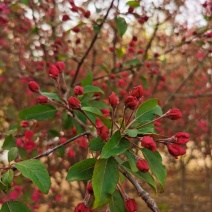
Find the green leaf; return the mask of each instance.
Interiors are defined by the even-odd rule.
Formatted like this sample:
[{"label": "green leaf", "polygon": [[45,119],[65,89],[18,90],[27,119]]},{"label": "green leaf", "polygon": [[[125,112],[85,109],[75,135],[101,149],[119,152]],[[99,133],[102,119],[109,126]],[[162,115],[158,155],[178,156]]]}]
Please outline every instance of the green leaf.
[{"label": "green leaf", "polygon": [[26,160],[15,164],[15,167],[20,171],[23,176],[30,179],[40,190],[42,192],[46,194],[47,194],[50,188],[51,184],[50,178],[47,170],[45,166],[38,160],[32,159],[30,160]]},{"label": "green leaf", "polygon": [[109,120],[103,116],[100,110],[94,107],[82,107],[81,109],[88,115],[89,113],[95,116],[96,117],[97,117],[109,128],[111,127],[111,123],[110,120]]},{"label": "green leaf", "polygon": [[109,71],[107,67],[103,65],[101,65],[97,66],[107,73],[109,73]]},{"label": "green leaf", "polygon": [[29,0],[20,0],[20,3],[27,5],[29,5]]},{"label": "green leaf", "polygon": [[109,203],[110,211],[111,212],[126,212],[126,209],[124,204],[124,200],[122,196],[118,190],[114,190],[116,191],[113,193]]},{"label": "green leaf", "polygon": [[114,191],[115,191],[119,176],[118,171],[118,166],[115,159],[111,157],[112,158],[106,159],[99,159],[96,163],[93,174],[92,181],[93,188],[95,199],[94,203],[93,208],[98,208],[108,203]]},{"label": "green leaf", "polygon": [[145,158],[148,162],[150,168],[152,172],[155,176],[156,178],[159,182],[163,190],[163,188],[166,178],[166,169],[164,165],[162,163],[162,158],[158,151],[152,152],[151,150],[144,148],[141,149],[141,150]]},{"label": "green leaf", "polygon": [[[151,133],[155,133],[154,124],[153,122],[152,124],[148,124],[148,125],[143,127],[139,129],[138,130],[138,135],[141,135]],[[149,120],[145,121],[148,122],[149,122]],[[142,125],[142,122],[141,123]]]},{"label": "green leaf", "polygon": [[0,180],[0,192],[2,190],[3,191],[7,191],[8,190],[8,186],[2,182]]},{"label": "green leaf", "polygon": [[122,37],[126,31],[127,29],[127,24],[124,18],[122,17],[117,17],[119,18],[115,18],[115,20],[114,20],[117,27],[118,33],[119,36]]},{"label": "green leaf", "polygon": [[11,135],[10,135],[6,137],[2,146],[2,149],[5,150],[9,150],[13,147],[16,147],[16,142],[15,138]]},{"label": "green leaf", "polygon": [[54,93],[42,92],[41,93],[42,95],[48,97],[48,98],[56,100],[61,101],[61,99],[59,95]]},{"label": "green leaf", "polygon": [[14,147],[10,149],[8,153],[8,161],[10,162],[16,159],[18,155],[19,152],[17,147]]},{"label": "green leaf", "polygon": [[90,150],[95,151],[101,151],[102,149],[105,144],[105,142],[99,137],[92,139],[89,144],[89,146]]},{"label": "green leaf", "polygon": [[62,158],[64,155],[66,150],[65,146],[60,147],[57,151],[58,155],[58,156]]},{"label": "green leaf", "polygon": [[146,101],[141,105],[140,105],[136,111],[135,116],[137,118],[142,115],[146,112],[151,110],[155,108],[158,104],[158,99],[150,99]]},{"label": "green leaf", "polygon": [[133,174],[133,175],[139,179],[143,180],[144,181],[150,185],[155,191],[157,191],[157,187],[154,179],[150,173],[148,172],[144,173],[139,171],[137,172],[133,172],[130,167],[129,162],[124,162],[122,165],[124,168],[125,169],[129,172]]},{"label": "green leaf", "polygon": [[118,155],[124,153],[128,148],[129,150],[130,145],[129,141],[125,138],[122,138],[119,130],[117,130],[112,136],[110,139],[105,145],[102,150],[101,157],[102,158],[108,158],[112,156]]},{"label": "green leaf", "polygon": [[126,132],[128,136],[133,137],[137,137],[138,131],[137,129],[127,129]]},{"label": "green leaf", "polygon": [[99,25],[95,25],[97,24],[93,25],[93,29],[95,33],[99,33],[100,32],[100,28]]},{"label": "green leaf", "polygon": [[90,85],[86,85],[85,87],[84,85],[84,94],[93,93],[97,92],[100,93],[104,94],[104,92],[98,87]]},{"label": "green leaf", "polygon": [[88,104],[86,105],[81,104],[84,106],[90,106],[100,109],[110,108],[109,107],[104,101],[98,100],[100,101],[90,99],[90,101],[89,99],[86,103]]},{"label": "green leaf", "polygon": [[123,50],[121,49],[116,49],[116,53],[119,58],[122,58],[124,54]]},{"label": "green leaf", "polygon": [[56,116],[55,115],[57,111],[53,106],[49,105],[37,105],[32,107],[31,107],[21,111],[19,114],[19,118],[23,120],[29,120],[33,119],[38,120],[43,120],[48,118],[52,118]]},{"label": "green leaf", "polygon": [[135,59],[131,60],[127,62],[126,62],[122,65],[127,66],[136,66],[141,65],[141,63],[138,59]]},{"label": "green leaf", "polygon": [[92,85],[93,79],[93,75],[92,71],[90,71],[87,76],[88,77],[86,77],[82,80],[81,84],[83,87],[88,85]]},{"label": "green leaf", "polygon": [[5,202],[2,207],[0,211],[1,212],[30,212],[30,210],[26,205],[21,202],[15,201],[7,201],[9,202]]},{"label": "green leaf", "polygon": [[82,107],[81,109],[86,112],[88,112],[95,115],[102,116],[102,114],[100,110],[94,107]]},{"label": "green leaf", "polygon": [[97,160],[94,158],[90,158],[79,162],[70,167],[70,168],[66,177],[66,180],[70,182],[82,180],[90,180],[92,177],[95,164]]},{"label": "green leaf", "polygon": [[148,82],[146,78],[142,76],[140,76],[141,82],[142,80],[142,84],[146,90],[147,88],[148,90],[149,86]]},{"label": "green leaf", "polygon": [[136,168],[136,163],[137,161],[133,155],[128,151],[126,151],[125,154],[128,160],[129,165],[131,170],[134,172],[138,172],[139,171],[137,167]]},{"label": "green leaf", "polygon": [[139,2],[137,1],[129,1],[125,4],[135,8],[140,6]]},{"label": "green leaf", "polygon": [[28,155],[25,149],[21,147],[18,147],[19,153],[22,159],[23,160],[24,160],[28,159]]},{"label": "green leaf", "polygon": [[[154,120],[155,116],[156,115],[161,116],[163,114],[162,111],[161,107],[157,105],[157,106],[141,115],[135,119],[135,124],[133,124],[132,123],[131,128],[132,126],[137,127],[147,123],[153,120]],[[152,123],[153,124],[149,124],[144,127],[143,126],[140,130],[144,128],[151,128],[151,126],[154,130],[154,124]],[[135,125],[136,123],[136,126]]]},{"label": "green leaf", "polygon": [[9,170],[2,175],[2,181],[5,185],[10,186],[11,186],[13,180],[14,174],[13,170],[9,169],[11,170]]}]

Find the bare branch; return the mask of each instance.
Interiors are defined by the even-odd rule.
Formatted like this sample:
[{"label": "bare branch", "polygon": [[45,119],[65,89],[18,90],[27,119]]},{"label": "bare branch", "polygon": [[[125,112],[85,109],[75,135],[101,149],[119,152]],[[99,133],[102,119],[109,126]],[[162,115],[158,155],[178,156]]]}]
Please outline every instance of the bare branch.
[{"label": "bare branch", "polygon": [[[79,73],[81,67],[84,62],[84,61],[90,52],[96,41],[98,37],[99,32],[97,32],[94,36],[91,42],[89,47],[82,58],[78,64],[77,69],[73,78],[71,85],[71,87],[73,87]],[[106,14],[103,19],[103,20],[99,26],[99,30],[101,30],[102,27],[108,16],[109,12],[113,5],[114,0],[112,0],[112,1],[109,8],[108,9]]]},{"label": "bare branch", "polygon": [[42,157],[47,156],[50,154],[63,146],[64,146],[78,138],[86,135],[88,135],[91,133],[88,131],[85,132],[80,134],[70,139],[69,139],[65,142],[59,145],[58,145],[51,149],[48,149],[46,152],[42,153],[41,154],[34,157],[32,158],[34,159],[38,159]]}]

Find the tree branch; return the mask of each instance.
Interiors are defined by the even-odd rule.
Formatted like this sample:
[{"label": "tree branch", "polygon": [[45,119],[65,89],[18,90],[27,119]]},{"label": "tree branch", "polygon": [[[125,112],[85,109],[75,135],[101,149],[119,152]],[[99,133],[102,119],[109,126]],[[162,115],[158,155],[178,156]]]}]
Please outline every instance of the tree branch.
[{"label": "tree branch", "polygon": [[[81,67],[84,62],[84,61],[90,52],[92,48],[93,47],[95,42],[96,42],[99,32],[97,32],[94,36],[91,42],[89,47],[82,58],[78,64],[77,69],[73,78],[71,85],[71,87],[73,87],[79,73]],[[103,20],[99,26],[99,31],[100,31],[102,27],[108,16],[109,12],[113,5],[114,0],[112,0],[112,1],[108,9],[106,14],[103,19]]]},{"label": "tree branch", "polygon": [[160,212],[160,211],[157,206],[157,205],[154,200],[150,197],[149,193],[146,192],[140,185],[136,179],[135,179],[126,171],[120,166],[119,165],[119,169],[122,174],[131,182],[136,189],[138,193],[138,194],[145,202],[150,209],[154,212]]},{"label": "tree branch", "polygon": [[91,133],[88,131],[85,132],[80,134],[74,137],[69,139],[65,142],[59,145],[58,145],[51,149],[48,149],[46,152],[42,153],[41,154],[34,157],[32,158],[34,159],[38,159],[42,157],[47,156],[50,154],[63,146],[64,146],[78,138],[82,136],[88,135]]}]

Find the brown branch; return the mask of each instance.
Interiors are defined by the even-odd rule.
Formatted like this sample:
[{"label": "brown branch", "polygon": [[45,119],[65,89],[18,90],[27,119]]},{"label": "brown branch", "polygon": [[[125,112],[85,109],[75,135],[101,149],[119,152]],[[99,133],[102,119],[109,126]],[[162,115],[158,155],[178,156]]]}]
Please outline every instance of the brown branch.
[{"label": "brown branch", "polygon": [[157,23],[154,29],[154,31],[145,49],[144,54],[142,60],[143,63],[145,61],[147,57],[148,51],[149,50],[156,35],[159,25],[159,23]]},{"label": "brown branch", "polygon": [[180,93],[178,94],[174,94],[174,97],[187,98],[201,98],[208,97],[212,97],[212,92],[208,92],[210,93],[196,94],[184,94]]},{"label": "brown branch", "polygon": [[[81,67],[84,62],[84,61],[90,52],[96,41],[98,37],[99,32],[97,32],[94,36],[91,42],[89,47],[82,58],[78,64],[77,69],[73,78],[71,85],[71,87],[73,87],[79,73]],[[114,0],[112,0],[112,1],[108,9],[106,14],[103,19],[103,20],[99,26],[99,31],[100,31],[102,27],[108,16],[109,12],[113,5]]]},{"label": "brown branch", "polygon": [[145,202],[150,209],[154,212],[160,212],[160,211],[157,206],[157,205],[154,200],[150,197],[149,193],[146,192],[141,186],[136,179],[135,179],[125,170],[121,167],[119,165],[119,169],[122,174],[131,182],[136,189],[138,193],[138,194]]},{"label": "brown branch", "polygon": [[199,68],[200,66],[206,58],[206,57],[200,62],[202,63],[198,63],[193,69],[186,77],[178,87],[175,91],[176,92],[174,92],[169,96],[168,96],[164,102],[164,106],[163,107],[168,104],[169,101],[173,98],[174,98],[174,97],[181,89],[186,83],[196,72]]},{"label": "brown branch", "polygon": [[86,135],[90,135],[90,132],[88,131],[85,132],[80,134],[74,137],[69,139],[65,142],[61,144],[56,146],[53,148],[47,150],[46,152],[42,153],[41,154],[34,157],[32,158],[34,159],[38,159],[42,157],[47,156],[50,154],[63,146],[64,146],[78,138]]}]

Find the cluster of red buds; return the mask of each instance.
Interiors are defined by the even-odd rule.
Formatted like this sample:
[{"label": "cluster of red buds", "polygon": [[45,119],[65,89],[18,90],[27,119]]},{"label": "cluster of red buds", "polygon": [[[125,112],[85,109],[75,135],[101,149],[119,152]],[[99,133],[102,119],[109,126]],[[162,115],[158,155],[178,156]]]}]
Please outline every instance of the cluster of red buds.
[{"label": "cluster of red buds", "polygon": [[[172,137],[158,140],[152,137],[148,134],[144,134],[140,139],[140,145],[143,147],[155,152],[157,148],[156,142],[162,143],[167,146],[169,153],[176,158],[181,155],[184,155],[186,152],[182,146],[188,142],[190,138],[188,133],[183,132],[179,132]],[[133,88],[126,97],[124,101],[124,110],[122,122],[120,125],[117,125],[121,133],[125,134],[126,130],[131,124],[130,120],[133,114],[138,107],[143,96],[143,87],[140,85]],[[112,108],[112,117],[111,115],[112,127],[110,131],[97,117],[95,124],[87,117],[91,122],[96,129],[96,133],[103,141],[107,142],[113,134],[113,125],[115,112],[117,108],[120,103],[120,100],[116,93],[112,92],[108,99],[108,102]],[[84,89],[81,85],[76,85],[73,90],[73,95],[63,101],[66,104],[64,108],[68,109],[71,113],[74,110],[78,110],[85,114],[81,107],[80,97],[79,96],[84,94]],[[89,183],[86,188],[86,193],[84,201],[78,204],[74,211],[77,212],[84,211],[82,212],[92,211],[87,205],[89,198],[93,193],[92,183]],[[38,101],[40,104],[53,103],[51,99],[45,96],[43,96],[38,83],[34,81],[30,81],[28,85],[30,90],[41,95],[38,97]],[[63,71],[65,67],[64,63],[59,61],[54,65],[50,65],[49,70],[49,76],[55,80],[55,82],[59,82],[57,79]],[[176,120],[182,117],[182,114],[180,110],[176,108],[171,109],[163,115],[145,124],[146,125],[153,123],[158,120],[163,118],[167,118],[172,120]],[[135,155],[134,156],[136,160],[136,166],[138,170],[145,173],[149,171],[149,166],[148,161]],[[128,212],[132,212],[137,211],[137,205],[134,199],[124,196],[125,200],[125,207]],[[131,114],[128,118],[128,120],[125,124],[124,120],[125,118],[125,113],[127,109],[131,110]],[[73,156],[73,151],[70,149],[70,155]],[[144,126],[144,125],[135,128],[138,129]],[[59,88],[59,84],[59,83],[55,85]],[[23,123],[23,127],[28,124]],[[63,97],[61,94],[60,96],[62,99]],[[109,113],[110,116],[110,110]]]}]

